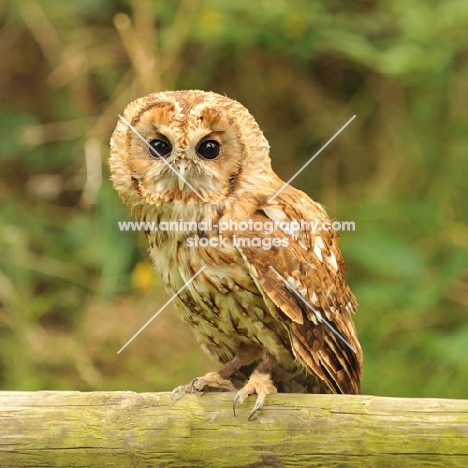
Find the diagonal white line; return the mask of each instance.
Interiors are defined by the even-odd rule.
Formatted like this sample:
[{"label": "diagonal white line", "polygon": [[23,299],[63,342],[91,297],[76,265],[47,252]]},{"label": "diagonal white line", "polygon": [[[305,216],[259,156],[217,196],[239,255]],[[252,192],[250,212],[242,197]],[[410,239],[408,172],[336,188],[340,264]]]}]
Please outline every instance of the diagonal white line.
[{"label": "diagonal white line", "polygon": [[304,164],[285,184],[267,201],[270,203],[288,186],[290,182],[300,174],[315,158],[317,156],[345,129],[354,119],[357,116],[355,115],[350,119],[321,147],[321,149],[314,154],[311,159]]},{"label": "diagonal white line", "polygon": [[289,282],[278,273],[274,267],[270,266],[269,267],[285,284],[287,288],[307,306],[313,311],[319,321],[322,321],[341,341],[351,350],[355,353],[357,352],[340,333],[324,318],[322,314],[306,301],[304,297],[299,293],[296,290]]},{"label": "diagonal white line", "polygon": [[188,286],[206,267],[206,265],[196,272],[197,273],[188,280],[169,300],[149,319],[133,336],[117,353],[118,355],[149,325],[168,305]]},{"label": "diagonal white line", "polygon": [[199,197],[202,201],[206,202],[206,200],[187,180],[170,164],[153,148],[150,145],[140,133],[120,114],[118,114],[119,117],[151,150],[157,154],[161,161],[169,167],[179,178],[183,180],[186,185],[192,189]]}]

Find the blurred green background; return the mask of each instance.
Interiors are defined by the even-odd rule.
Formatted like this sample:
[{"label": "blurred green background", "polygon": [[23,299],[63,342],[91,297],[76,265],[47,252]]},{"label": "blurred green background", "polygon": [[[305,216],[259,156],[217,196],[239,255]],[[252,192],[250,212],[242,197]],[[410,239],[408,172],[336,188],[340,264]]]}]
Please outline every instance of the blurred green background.
[{"label": "blurred green background", "polygon": [[117,350],[169,299],[149,266],[144,234],[119,232],[116,221],[131,219],[109,182],[108,141],[119,114],[129,101],[153,91],[172,89],[204,89],[222,93],[243,103],[254,114],[271,144],[274,170],[286,181],[355,113],[358,118],[292,183],[326,206],[332,218],[356,221],[356,232],[341,233],[341,246],[348,264],[347,278],[361,305],[355,318],[365,357],[363,392],[377,395],[468,398],[468,2],[464,0],[346,1],[322,0],[210,0],[136,1],[86,0],[75,2],[26,0],[0,2],[0,149],[0,388],[19,390],[60,389],[124,389],[143,391],[168,390],[216,367],[196,346],[190,331],[168,309],[118,356]]}]

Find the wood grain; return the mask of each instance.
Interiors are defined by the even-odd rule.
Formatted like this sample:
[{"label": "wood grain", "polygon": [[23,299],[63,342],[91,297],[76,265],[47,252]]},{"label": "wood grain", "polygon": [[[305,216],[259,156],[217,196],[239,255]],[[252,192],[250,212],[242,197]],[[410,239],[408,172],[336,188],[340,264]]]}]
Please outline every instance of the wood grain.
[{"label": "wood grain", "polygon": [[287,467],[468,467],[468,400],[391,398],[368,396],[282,394],[269,396],[267,403],[254,420],[248,423],[247,418],[254,401],[253,396],[239,409],[237,418],[232,413],[233,393],[208,393],[204,395],[189,395],[173,403],[169,393],[95,392],[0,392],[0,467]]}]

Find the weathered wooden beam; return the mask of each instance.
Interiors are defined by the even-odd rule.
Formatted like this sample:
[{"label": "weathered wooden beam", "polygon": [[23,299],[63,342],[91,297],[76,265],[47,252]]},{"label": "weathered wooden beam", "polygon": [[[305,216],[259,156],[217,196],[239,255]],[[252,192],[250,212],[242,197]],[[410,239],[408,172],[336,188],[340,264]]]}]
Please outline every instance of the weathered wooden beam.
[{"label": "weathered wooden beam", "polygon": [[468,400],[390,398],[366,396],[280,394],[268,397],[266,405],[251,422],[246,420],[255,398],[251,396],[234,417],[232,409],[233,393],[208,393],[204,395],[189,395],[174,403],[168,393],[96,392],[0,392],[0,467],[120,467],[324,467],[468,467]]}]

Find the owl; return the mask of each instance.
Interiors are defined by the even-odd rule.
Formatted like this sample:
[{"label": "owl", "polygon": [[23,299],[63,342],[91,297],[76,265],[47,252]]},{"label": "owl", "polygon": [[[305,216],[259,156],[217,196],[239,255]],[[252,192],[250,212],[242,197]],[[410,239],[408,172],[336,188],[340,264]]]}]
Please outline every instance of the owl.
[{"label": "owl", "polygon": [[111,137],[110,170],[115,189],[138,221],[143,222],[154,267],[171,296],[178,293],[175,300],[179,316],[191,327],[202,349],[220,362],[219,370],[193,380],[191,384],[175,389],[180,392],[220,389],[234,392],[234,410],[251,394],[258,396],[249,419],[262,407],[266,397],[275,392],[359,394],[362,374],[362,353],[352,318],[357,306],[355,298],[344,279],[345,263],[337,245],[338,237],[324,208],[304,193],[284,183],[272,170],[268,143],[252,115],[239,103],[216,93],[193,90],[154,93],[136,100],[127,106]]}]

